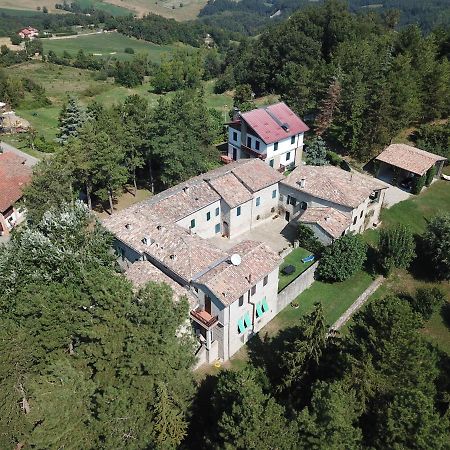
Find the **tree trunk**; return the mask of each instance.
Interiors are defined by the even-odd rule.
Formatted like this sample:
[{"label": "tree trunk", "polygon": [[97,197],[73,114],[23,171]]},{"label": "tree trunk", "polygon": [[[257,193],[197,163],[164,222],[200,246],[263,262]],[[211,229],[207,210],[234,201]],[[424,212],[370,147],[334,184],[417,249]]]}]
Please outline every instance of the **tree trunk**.
[{"label": "tree trunk", "polygon": [[86,193],[88,205],[89,210],[92,210],[92,201],[91,197],[90,188],[89,184],[86,181]]},{"label": "tree trunk", "polygon": [[151,160],[148,161],[149,169],[149,174],[150,186],[152,194],[154,193],[154,184],[152,168]]},{"label": "tree trunk", "polygon": [[108,191],[109,196],[110,210],[112,216],[113,213],[113,206],[112,191],[110,188]]},{"label": "tree trunk", "polygon": [[134,196],[135,198],[137,194],[137,190],[136,175],[136,171],[134,168],[133,172],[133,176],[134,192]]}]

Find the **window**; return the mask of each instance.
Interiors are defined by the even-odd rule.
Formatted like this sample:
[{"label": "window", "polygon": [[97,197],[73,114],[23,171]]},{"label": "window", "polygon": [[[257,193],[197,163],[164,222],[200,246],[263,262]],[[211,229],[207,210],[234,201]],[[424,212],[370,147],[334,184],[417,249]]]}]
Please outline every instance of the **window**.
[{"label": "window", "polygon": [[244,296],[242,295],[239,299],[239,307],[243,306],[244,300]]},{"label": "window", "polygon": [[270,167],[274,167],[274,159],[271,159],[269,163]]},{"label": "window", "polygon": [[221,229],[220,223],[217,223],[215,226],[215,232],[216,234],[220,233]]},{"label": "window", "polygon": [[255,148],[256,150],[260,150],[260,142],[257,140],[255,140]]},{"label": "window", "polygon": [[278,149],[278,142],[275,142],[274,145],[274,151],[277,151]]},{"label": "window", "polygon": [[238,333],[240,334],[244,332],[247,328],[251,327],[251,320],[249,312],[246,312],[243,317],[241,317],[238,321]]},{"label": "window", "polygon": [[268,276],[266,275],[263,280],[263,286],[266,286],[268,282]]},{"label": "window", "polygon": [[256,200],[256,206],[260,206],[260,197],[257,197]]},{"label": "window", "polygon": [[256,291],[256,285],[254,285],[251,289],[251,294],[252,296],[255,295]]},{"label": "window", "polygon": [[233,132],[233,141],[237,142],[237,132]]},{"label": "window", "polygon": [[236,215],[239,216],[241,215],[241,206],[238,206],[236,211]]},{"label": "window", "polygon": [[206,215],[206,218],[208,222],[211,218],[211,212],[208,211]]},{"label": "window", "polygon": [[220,210],[218,206],[215,211],[215,216],[219,216]]},{"label": "window", "polygon": [[287,197],[287,204],[289,204],[293,206],[296,206],[297,202],[297,199],[296,198],[289,195]]},{"label": "window", "polygon": [[287,152],[286,155],[286,161],[289,161],[291,157],[291,152]]},{"label": "window", "polygon": [[276,198],[277,194],[277,190],[276,189],[272,191],[272,199]]},{"label": "window", "polygon": [[362,218],[364,213],[364,211],[361,211],[360,218]]},{"label": "window", "polygon": [[249,135],[247,138],[247,147],[251,147],[251,138]]},{"label": "window", "polygon": [[353,220],[353,225],[355,225],[357,221],[357,216],[355,216]]},{"label": "window", "polygon": [[191,222],[190,226],[191,230],[193,228],[195,228],[196,224],[196,223],[195,219],[192,219]]},{"label": "window", "polygon": [[307,204],[307,203],[303,201],[300,203],[300,207],[302,210],[306,210],[308,205]]},{"label": "window", "polygon": [[291,139],[291,145],[295,143],[295,136],[292,136]]},{"label": "window", "polygon": [[256,306],[256,314],[257,318],[259,318],[265,313],[269,311],[269,307],[265,296],[262,301],[257,303]]}]

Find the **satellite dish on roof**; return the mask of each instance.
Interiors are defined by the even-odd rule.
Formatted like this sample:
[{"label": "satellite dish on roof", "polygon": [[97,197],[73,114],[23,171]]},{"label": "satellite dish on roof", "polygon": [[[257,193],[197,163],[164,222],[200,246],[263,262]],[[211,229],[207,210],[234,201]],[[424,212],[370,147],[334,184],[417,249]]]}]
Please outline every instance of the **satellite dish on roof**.
[{"label": "satellite dish on roof", "polygon": [[231,263],[235,266],[239,266],[241,263],[241,259],[240,255],[236,253],[237,254],[232,254],[230,258]]}]

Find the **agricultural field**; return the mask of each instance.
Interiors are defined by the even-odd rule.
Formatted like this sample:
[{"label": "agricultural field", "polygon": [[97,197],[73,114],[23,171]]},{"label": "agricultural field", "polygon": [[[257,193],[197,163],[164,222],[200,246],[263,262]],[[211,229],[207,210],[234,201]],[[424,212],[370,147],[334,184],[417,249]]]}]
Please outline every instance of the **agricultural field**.
[{"label": "agricultural field", "polygon": [[59,1],[55,0],[0,0],[0,9],[7,9],[9,14],[13,12],[15,16],[25,15],[29,15],[29,11],[33,11],[37,12],[36,8],[39,6],[41,7],[47,7],[49,12],[53,13],[62,11],[56,10],[55,5]]},{"label": "agricultural field", "polygon": [[208,0],[105,0],[105,2],[118,6],[122,6],[131,10],[138,16],[142,16],[148,13],[152,13],[160,15],[167,18],[172,18],[181,21],[193,20],[197,17],[200,11],[206,4]]},{"label": "agricultural field", "polygon": [[134,55],[125,52],[125,48],[132,48],[136,54],[141,53],[148,54],[152,61],[158,63],[163,55],[172,53],[177,48],[188,47],[182,44],[160,45],[145,41],[131,38],[115,32],[111,33],[104,33],[62,37],[55,39],[43,39],[44,53],[47,54],[50,50],[54,51],[57,55],[62,56],[65,51],[69,52],[74,57],[81,48],[86,53],[91,53],[98,57],[107,58],[114,58],[120,60],[132,59]]}]

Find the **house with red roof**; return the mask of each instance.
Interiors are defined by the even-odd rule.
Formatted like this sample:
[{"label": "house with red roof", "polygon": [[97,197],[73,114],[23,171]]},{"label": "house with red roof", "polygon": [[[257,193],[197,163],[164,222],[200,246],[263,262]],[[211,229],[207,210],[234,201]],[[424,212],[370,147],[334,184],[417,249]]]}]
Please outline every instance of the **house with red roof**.
[{"label": "house with red roof", "polygon": [[39,31],[36,29],[32,27],[26,27],[18,32],[18,35],[23,39],[33,39],[39,35]]},{"label": "house with red roof", "polygon": [[0,236],[8,235],[13,227],[24,221],[24,211],[15,204],[23,197],[23,189],[30,181],[32,176],[32,172],[31,168],[25,165],[26,159],[13,153],[8,152],[6,153],[0,153]]},{"label": "house with red roof", "polygon": [[300,164],[303,148],[303,141],[304,133],[310,129],[284,102],[259,108],[243,113],[237,111],[233,121],[229,123],[228,140],[228,161],[249,158],[259,158],[277,170],[282,171],[289,167],[294,167]]}]

